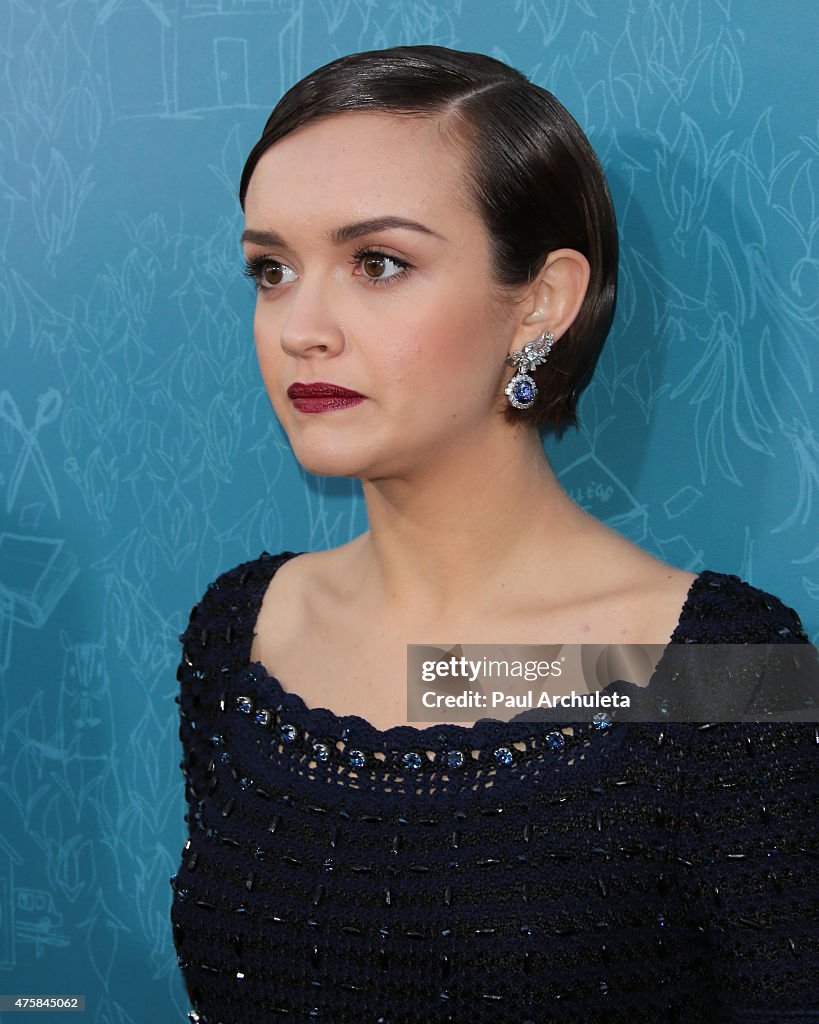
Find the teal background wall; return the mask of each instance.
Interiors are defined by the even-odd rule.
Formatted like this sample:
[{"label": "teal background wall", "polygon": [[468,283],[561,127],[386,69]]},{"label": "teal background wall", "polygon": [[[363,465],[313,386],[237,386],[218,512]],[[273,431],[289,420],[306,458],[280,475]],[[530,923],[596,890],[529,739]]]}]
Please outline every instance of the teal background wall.
[{"label": "teal background wall", "polygon": [[816,393],[819,254],[817,208],[816,11],[799,0],[739,4],[726,0],[447,0],[8,0],[0,5],[0,946],[0,993],[85,993],[85,1020],[114,1024],[183,1020],[187,1007],[171,941],[169,876],[176,870],[184,834],[175,671],[188,610],[216,573],[260,552],[334,546],[366,528],[357,483],[309,478],[295,463],[260,382],[251,335],[253,291],[241,275],[236,187],[243,159],[281,92],[309,70],[345,52],[423,41],[483,51],[506,60],[558,95],[583,125],[604,162],[618,207],[623,251],[620,308],[595,381],[580,402],[582,429],[546,446],[571,495],[634,540],[678,566],[735,572],[797,607],[814,642],[819,638],[819,553],[814,506],[819,478]]}]

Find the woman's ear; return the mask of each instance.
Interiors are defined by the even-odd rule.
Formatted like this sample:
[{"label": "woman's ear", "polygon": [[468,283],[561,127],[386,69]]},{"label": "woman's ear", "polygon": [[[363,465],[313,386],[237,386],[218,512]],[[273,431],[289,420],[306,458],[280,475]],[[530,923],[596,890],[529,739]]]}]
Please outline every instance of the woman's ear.
[{"label": "woman's ear", "polygon": [[587,291],[590,277],[590,267],[587,259],[581,252],[566,248],[551,252],[523,299],[523,308],[528,311],[521,320],[513,344],[513,350],[520,349],[537,335],[547,330],[553,334],[555,342],[565,333],[577,316]]}]

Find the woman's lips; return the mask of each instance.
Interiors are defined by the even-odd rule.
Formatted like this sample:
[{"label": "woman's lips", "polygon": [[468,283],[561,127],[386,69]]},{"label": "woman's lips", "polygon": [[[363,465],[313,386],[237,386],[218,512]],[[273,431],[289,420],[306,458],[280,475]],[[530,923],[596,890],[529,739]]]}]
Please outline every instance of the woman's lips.
[{"label": "woman's lips", "polygon": [[350,407],[364,401],[366,396],[346,388],[325,382],[318,382],[307,384],[296,382],[288,387],[287,393],[297,411],[308,413],[317,413]]}]

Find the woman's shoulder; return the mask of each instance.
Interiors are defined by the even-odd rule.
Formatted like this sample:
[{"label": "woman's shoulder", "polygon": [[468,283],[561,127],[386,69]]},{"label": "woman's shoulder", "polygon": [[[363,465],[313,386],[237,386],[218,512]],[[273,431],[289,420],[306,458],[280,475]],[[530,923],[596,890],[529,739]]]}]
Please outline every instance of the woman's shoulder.
[{"label": "woman's shoulder", "polygon": [[265,550],[256,557],[239,563],[221,572],[209,583],[191,611],[187,628],[178,639],[184,643],[193,636],[200,635],[203,629],[218,629],[221,624],[228,626],[245,612],[254,613],[269,582],[278,569],[299,552],[285,551],[273,555]]},{"label": "woman's shoulder", "polygon": [[214,597],[218,600],[236,591],[245,588],[249,582],[259,580],[269,580],[283,564],[300,553],[287,550],[273,554],[264,549],[258,556],[239,563],[221,572],[212,582],[208,583],[205,595]]},{"label": "woman's shoulder", "polygon": [[671,639],[671,643],[809,643],[808,639],[798,614],[775,595],[752,585],[735,575],[706,569],[701,572],[692,583],[677,626]]},{"label": "woman's shoulder", "polygon": [[757,721],[815,722],[819,698],[819,661],[796,611],[772,593],[752,585],[734,574],[705,570],[695,577],[678,626],[660,661],[645,695],[653,711],[661,706],[667,721],[741,723]]}]

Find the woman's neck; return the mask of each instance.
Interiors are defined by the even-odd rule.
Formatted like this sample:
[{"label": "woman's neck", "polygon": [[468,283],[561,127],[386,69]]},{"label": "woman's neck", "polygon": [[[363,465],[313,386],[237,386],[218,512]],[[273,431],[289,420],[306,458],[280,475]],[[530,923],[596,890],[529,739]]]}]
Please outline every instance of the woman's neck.
[{"label": "woman's neck", "polygon": [[413,617],[457,616],[493,599],[499,588],[519,590],[526,574],[536,567],[542,585],[560,581],[575,557],[579,544],[594,522],[567,496],[550,467],[537,432],[531,429],[507,432],[496,445],[476,444],[469,451],[429,460],[423,471],[408,479],[366,480],[363,485],[370,528],[355,541],[358,584],[398,614]]}]

